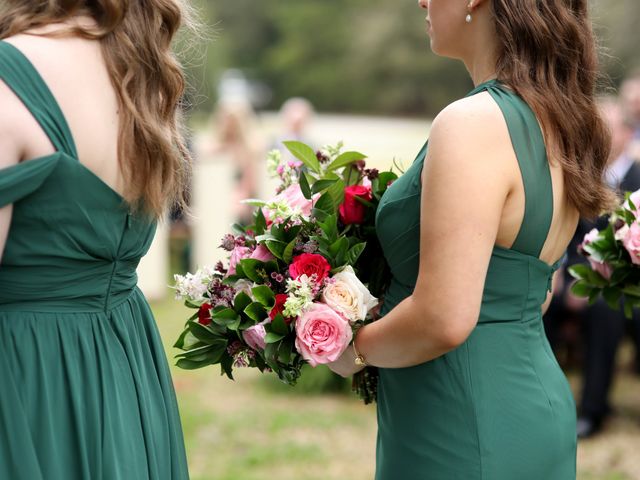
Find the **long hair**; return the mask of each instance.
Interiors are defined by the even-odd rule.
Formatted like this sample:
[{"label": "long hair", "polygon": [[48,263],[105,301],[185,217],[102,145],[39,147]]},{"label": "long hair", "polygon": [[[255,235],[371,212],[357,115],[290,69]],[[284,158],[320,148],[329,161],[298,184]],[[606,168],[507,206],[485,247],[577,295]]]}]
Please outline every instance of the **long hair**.
[{"label": "long hair", "polygon": [[603,178],[611,147],[609,130],[600,115],[595,97],[598,78],[598,51],[588,11],[588,0],[492,0],[493,17],[498,40],[497,63],[497,78],[511,87],[529,104],[540,120],[547,144],[556,147],[563,169],[568,198],[584,218],[594,218],[613,206],[615,199],[613,192],[605,185]]},{"label": "long hair", "polygon": [[185,80],[180,64],[171,49],[172,39],[186,19],[186,9],[176,0],[5,0],[0,14],[0,38],[5,38],[51,24],[64,22],[78,15],[87,15],[95,21],[95,27],[70,27],[65,33],[99,41],[112,84],[116,92],[121,112],[120,117],[118,151],[119,164],[126,183],[125,199],[132,208],[143,211],[157,218],[173,205],[184,206],[190,174],[190,156],[183,133],[179,103],[185,90]]}]

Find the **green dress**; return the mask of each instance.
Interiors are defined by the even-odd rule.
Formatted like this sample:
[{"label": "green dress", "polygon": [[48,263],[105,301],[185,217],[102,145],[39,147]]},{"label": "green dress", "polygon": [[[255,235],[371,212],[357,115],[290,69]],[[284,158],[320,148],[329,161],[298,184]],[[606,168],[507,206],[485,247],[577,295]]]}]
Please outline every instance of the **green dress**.
[{"label": "green dress", "polygon": [[12,45],[0,41],[0,77],[18,96],[42,127],[56,149],[56,153],[0,170],[0,208],[13,203],[13,214],[0,271],[0,480],[164,480],[189,478],[176,399],[163,347],[150,308],[137,286],[136,266],[148,249],[155,232],[155,222],[129,213],[121,196],[80,163],[68,125],[51,92],[30,62]]},{"label": "green dress", "polygon": [[[551,351],[543,329],[541,307],[550,288],[552,275],[557,266],[544,263],[539,257],[550,227],[553,213],[552,183],[542,134],[533,112],[522,99],[497,81],[491,81],[478,86],[469,96],[486,90],[498,104],[506,120],[523,179],[526,198],[525,215],[515,243],[511,249],[494,247],[488,268],[477,326],[461,346],[431,361],[410,368],[380,369],[378,403],[377,480],[568,480],[576,477],[575,405],[569,386]],[[393,274],[381,311],[383,315],[412,293],[417,279],[419,258],[421,172],[426,152],[426,144],[409,170],[387,190],[380,204],[376,220],[377,232]]]}]

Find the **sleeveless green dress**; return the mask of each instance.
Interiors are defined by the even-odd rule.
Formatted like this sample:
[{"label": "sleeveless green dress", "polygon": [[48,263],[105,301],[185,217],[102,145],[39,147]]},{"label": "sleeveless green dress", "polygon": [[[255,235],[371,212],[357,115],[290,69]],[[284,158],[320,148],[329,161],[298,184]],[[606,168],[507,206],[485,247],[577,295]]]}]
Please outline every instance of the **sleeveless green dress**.
[{"label": "sleeveless green dress", "polygon": [[189,478],[177,404],[164,350],[150,308],[137,286],[136,266],[148,249],[155,232],[155,222],[129,213],[122,197],[80,163],[68,125],[54,97],[34,67],[20,51],[8,43],[0,41],[0,79],[8,85],[34,116],[55,147],[56,153],[0,170],[0,208],[13,203],[13,215],[0,269],[0,480],[164,480]]},{"label": "sleeveless green dress", "polygon": [[[552,184],[542,133],[533,112],[520,97],[495,80],[478,86],[469,95],[487,91],[498,104],[506,120],[523,179],[526,198],[525,215],[513,248],[494,247],[487,273],[478,323],[467,340],[458,348],[429,362],[409,368],[380,369],[378,400],[377,480],[568,480],[576,477],[576,440],[574,400],[566,379],[555,359],[544,333],[541,312],[556,264],[552,266],[538,259],[550,228],[553,212]],[[419,258],[421,172],[426,152],[426,144],[412,165],[388,190],[379,205],[376,221],[377,232],[393,274],[381,311],[382,316],[412,293],[417,279]]]}]

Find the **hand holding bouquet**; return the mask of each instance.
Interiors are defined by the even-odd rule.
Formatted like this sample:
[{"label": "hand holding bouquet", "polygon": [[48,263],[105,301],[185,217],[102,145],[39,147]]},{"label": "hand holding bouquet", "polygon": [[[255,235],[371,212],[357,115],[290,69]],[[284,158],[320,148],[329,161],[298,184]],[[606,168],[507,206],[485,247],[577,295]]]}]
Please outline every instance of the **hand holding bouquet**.
[{"label": "hand holding bouquet", "polygon": [[[177,298],[184,300],[186,306],[197,310],[188,321],[175,346],[183,351],[179,356],[178,366],[189,369],[220,363],[223,374],[233,379],[233,367],[254,367],[263,372],[273,372],[284,382],[293,385],[299,377],[302,365],[306,362],[313,366],[334,362],[351,343],[354,329],[372,319],[369,312],[378,305],[377,297],[385,289],[388,269],[376,237],[374,223],[376,206],[389,184],[398,177],[393,173],[366,169],[362,154],[355,152],[341,153],[341,145],[317,153],[303,143],[287,142],[287,147],[297,160],[284,162],[280,153],[272,152],[269,157],[270,170],[280,178],[281,184],[275,197],[268,201],[248,200],[256,209],[252,226],[234,225],[235,232],[224,237],[221,247],[229,252],[229,262],[202,268],[195,273],[176,277]],[[367,403],[374,398],[373,382],[361,374],[355,388]]]}]

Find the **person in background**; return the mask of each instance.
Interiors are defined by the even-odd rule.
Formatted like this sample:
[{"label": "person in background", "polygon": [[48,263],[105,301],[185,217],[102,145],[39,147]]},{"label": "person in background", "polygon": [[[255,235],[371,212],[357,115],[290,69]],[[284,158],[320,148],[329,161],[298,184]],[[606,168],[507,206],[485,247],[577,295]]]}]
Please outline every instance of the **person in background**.
[{"label": "person in background", "polygon": [[236,183],[235,196],[231,204],[235,210],[235,219],[242,224],[249,224],[252,220],[252,206],[241,203],[241,199],[257,198],[259,189],[258,162],[263,149],[255,127],[255,114],[251,106],[246,100],[235,99],[223,99],[218,105],[214,118],[214,139],[211,153],[214,157],[227,158],[235,167],[234,179]]},{"label": "person in background", "polygon": [[278,139],[278,143],[289,140],[293,140],[307,143],[308,140],[306,132],[308,125],[312,119],[314,114],[314,110],[312,104],[306,99],[298,97],[294,97],[287,100],[281,107],[280,114],[284,128],[283,132]]}]

